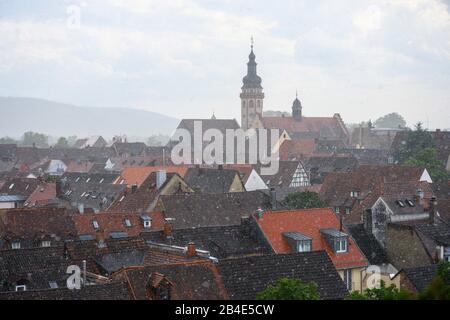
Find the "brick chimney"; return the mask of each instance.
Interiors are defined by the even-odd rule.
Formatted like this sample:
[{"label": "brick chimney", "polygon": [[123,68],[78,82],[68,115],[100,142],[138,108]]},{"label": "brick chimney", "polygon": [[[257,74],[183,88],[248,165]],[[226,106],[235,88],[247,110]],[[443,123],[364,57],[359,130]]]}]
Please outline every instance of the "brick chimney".
[{"label": "brick chimney", "polygon": [[196,256],[196,247],[195,243],[191,241],[192,242],[189,242],[187,246],[187,250],[186,254],[188,258],[192,258]]},{"label": "brick chimney", "polygon": [[98,248],[105,248],[106,246],[106,241],[105,243],[106,238],[105,233],[103,229],[98,229],[96,233],[96,240]]},{"label": "brick chimney", "polygon": [[163,230],[165,237],[169,239],[169,238],[173,238],[173,227],[171,223],[167,221],[165,221]]},{"label": "brick chimney", "polygon": [[431,224],[435,224],[435,222],[437,214],[437,200],[435,196],[434,196],[430,199],[429,212],[429,223]]}]

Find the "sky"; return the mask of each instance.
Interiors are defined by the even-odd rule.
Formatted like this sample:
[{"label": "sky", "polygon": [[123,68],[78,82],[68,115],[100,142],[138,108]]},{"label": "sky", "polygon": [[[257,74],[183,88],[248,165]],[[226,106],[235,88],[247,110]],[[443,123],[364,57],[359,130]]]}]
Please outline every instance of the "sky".
[{"label": "sky", "polygon": [[402,114],[410,125],[422,120],[428,128],[450,128],[450,0],[328,0],[283,0],[277,1],[239,0],[85,0],[0,0],[0,96],[34,97],[87,106],[128,107],[148,110],[182,118],[210,118],[213,112],[219,118],[240,118],[240,104],[239,95],[250,49],[250,37],[254,37],[254,50],[265,94],[264,110],[290,111],[297,89],[305,116],[330,116],[339,112],[346,123],[354,123],[377,118],[392,111]]}]

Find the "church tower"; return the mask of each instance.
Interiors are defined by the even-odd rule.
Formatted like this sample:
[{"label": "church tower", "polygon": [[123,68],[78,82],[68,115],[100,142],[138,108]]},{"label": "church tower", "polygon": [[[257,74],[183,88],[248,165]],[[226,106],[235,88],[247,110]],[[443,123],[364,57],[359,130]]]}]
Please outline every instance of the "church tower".
[{"label": "church tower", "polygon": [[296,97],[294,101],[293,100],[292,111],[292,117],[296,120],[302,120],[302,106],[300,101],[298,98],[298,96],[296,92]]},{"label": "church tower", "polygon": [[241,101],[241,127],[245,130],[252,128],[260,128],[262,125],[263,103],[264,95],[261,84],[261,78],[257,74],[257,64],[255,60],[255,55],[253,52],[253,39],[252,37],[251,46],[251,52],[249,56],[249,61],[247,64],[247,75],[243,79],[243,85],[241,89],[242,90],[240,95]]}]

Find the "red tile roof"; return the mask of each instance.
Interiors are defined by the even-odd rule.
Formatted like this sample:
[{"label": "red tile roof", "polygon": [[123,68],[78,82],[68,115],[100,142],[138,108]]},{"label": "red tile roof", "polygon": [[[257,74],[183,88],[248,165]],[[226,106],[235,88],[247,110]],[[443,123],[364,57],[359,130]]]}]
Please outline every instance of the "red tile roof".
[{"label": "red tile roof", "polygon": [[28,198],[25,203],[25,206],[29,207],[34,206],[43,206],[47,204],[56,198],[56,184],[54,183],[44,183],[36,188],[36,189]]},{"label": "red tile roof", "polygon": [[122,171],[121,176],[115,183],[121,183],[122,178],[126,184],[131,185],[136,184],[139,186],[149,177],[151,173],[159,171],[164,170],[168,173],[178,173],[182,178],[186,173],[189,167],[181,166],[153,166],[149,167],[130,167],[126,168]]},{"label": "red tile roof", "polygon": [[271,129],[271,128],[278,129],[284,129],[290,133],[295,132],[315,132],[320,134],[321,136],[326,137],[345,138],[348,136],[347,129],[343,125],[342,121],[338,115],[333,116],[335,117],[303,117],[301,120],[297,120],[291,117],[266,117],[262,118],[264,128]]},{"label": "red tile roof", "polygon": [[300,160],[306,157],[313,155],[316,147],[315,139],[308,140],[304,140],[285,140],[280,147],[279,152],[280,156],[280,160],[284,161],[293,160]]},{"label": "red tile roof", "polygon": [[[104,213],[80,214],[73,215],[72,219],[76,228],[78,236],[83,235],[91,235],[95,236],[97,232],[92,223],[94,220],[98,222],[99,227],[104,233],[105,238],[109,238],[111,232],[126,232],[130,238],[131,237],[137,236],[143,231],[158,230],[162,230],[160,219],[154,219],[157,221],[156,226],[153,222],[152,214],[146,214],[152,218],[152,227],[148,229],[144,228],[141,216],[135,213],[115,213],[108,212]],[[127,227],[125,223],[126,218],[131,222],[131,227]],[[158,218],[159,215],[155,214]]]},{"label": "red tile roof", "polygon": [[283,235],[284,232],[298,232],[312,239],[312,251],[326,250],[337,269],[344,269],[368,266],[368,262],[354,240],[349,236],[348,253],[335,253],[321,234],[320,229],[334,229],[339,230],[340,226],[340,221],[336,214],[329,208],[315,209],[265,212],[262,219],[255,218],[266,237],[271,244],[276,253],[289,253],[293,251]]}]

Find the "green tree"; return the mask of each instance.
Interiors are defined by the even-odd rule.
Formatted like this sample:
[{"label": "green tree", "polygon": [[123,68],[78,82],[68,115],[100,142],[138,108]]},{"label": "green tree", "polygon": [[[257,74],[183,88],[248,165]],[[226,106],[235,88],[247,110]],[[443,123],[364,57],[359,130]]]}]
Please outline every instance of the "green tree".
[{"label": "green tree", "polygon": [[75,144],[78,138],[76,137],[78,136],[72,135],[74,136],[69,136],[67,139],[67,140],[69,147],[73,147]]},{"label": "green tree", "polygon": [[441,261],[438,266],[437,274],[428,287],[420,293],[419,298],[423,300],[450,300],[450,262],[446,261]]},{"label": "green tree", "polygon": [[444,167],[442,163],[438,158],[438,154],[435,148],[425,148],[420,151],[414,156],[408,159],[405,163],[405,165],[417,166],[421,167],[425,167],[430,174],[431,178],[436,182],[441,182],[450,180],[450,176]]},{"label": "green tree", "polygon": [[69,148],[69,144],[68,140],[64,137],[60,137],[57,142],[54,146],[55,148],[60,149],[64,149]]},{"label": "green tree", "polygon": [[47,148],[49,147],[48,140],[48,136],[45,135],[40,133],[36,133],[31,131],[27,132],[26,131],[22,137],[21,144],[21,145],[30,147],[31,146],[35,146],[41,148]]},{"label": "green tree", "polygon": [[320,199],[318,193],[309,191],[304,192],[298,192],[292,193],[286,196],[283,203],[288,209],[298,209],[319,208],[323,208],[328,206],[324,201]]},{"label": "green tree", "polygon": [[18,141],[10,137],[7,136],[5,137],[0,138],[0,144],[17,144],[18,142]]},{"label": "green tree", "polygon": [[402,128],[406,127],[406,122],[405,120],[400,114],[396,113],[391,113],[377,119],[374,123],[375,127],[380,128]]},{"label": "green tree", "polygon": [[387,287],[384,281],[381,279],[379,288],[366,289],[364,292],[360,293],[355,291],[350,294],[349,299],[352,300],[410,300],[414,298],[414,297],[410,292],[403,289],[399,289],[393,284]]},{"label": "green tree", "polygon": [[317,290],[318,287],[316,283],[312,282],[306,284],[297,279],[282,278],[274,285],[270,285],[264,290],[257,295],[257,300],[319,300],[320,296]]},{"label": "green tree", "polygon": [[416,156],[421,150],[428,148],[435,148],[435,144],[432,136],[427,130],[423,129],[422,124],[420,122],[415,125],[415,130],[410,130],[406,132],[406,136],[403,143],[400,144],[397,149],[394,153],[394,158],[395,162],[399,164],[403,164],[409,159]]}]

